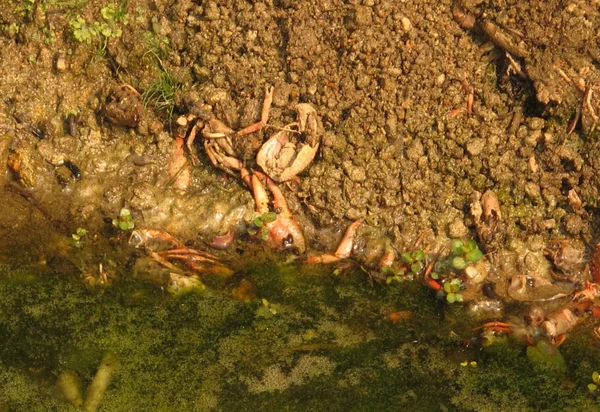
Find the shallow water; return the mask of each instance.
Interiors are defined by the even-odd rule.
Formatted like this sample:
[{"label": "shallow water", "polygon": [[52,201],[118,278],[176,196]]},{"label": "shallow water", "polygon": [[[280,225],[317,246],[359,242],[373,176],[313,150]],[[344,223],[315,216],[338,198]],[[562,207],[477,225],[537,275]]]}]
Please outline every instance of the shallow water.
[{"label": "shallow water", "polygon": [[[361,271],[336,277],[324,269],[312,274],[296,265],[250,267],[246,272],[197,292],[170,297],[154,283],[135,279],[116,281],[105,287],[88,288],[69,275],[42,269],[15,270],[7,266],[0,267],[0,365],[0,410],[22,411],[75,409],[61,397],[56,381],[61,371],[81,379],[81,397],[107,355],[113,359],[111,377],[98,410],[388,410],[538,410],[592,409],[599,402],[597,394],[587,390],[594,370],[600,370],[599,344],[592,340],[590,329],[584,325],[559,348],[567,362],[566,372],[546,373],[529,362],[522,344],[495,345],[483,351],[464,308],[436,300],[432,292],[417,284],[369,285]],[[257,297],[248,303],[233,299],[231,291],[244,278],[256,286]],[[387,316],[393,312],[401,312],[400,320],[393,324]]]}]

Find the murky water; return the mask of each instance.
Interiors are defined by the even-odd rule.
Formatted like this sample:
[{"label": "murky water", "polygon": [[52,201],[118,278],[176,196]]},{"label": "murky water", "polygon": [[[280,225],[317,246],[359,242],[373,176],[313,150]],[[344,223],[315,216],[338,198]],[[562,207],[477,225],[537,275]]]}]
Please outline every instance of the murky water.
[{"label": "murky water", "polygon": [[[116,281],[106,287],[86,288],[79,279],[44,269],[13,270],[7,266],[0,267],[0,411],[69,410],[81,403],[103,364],[110,364],[98,410],[397,410],[409,407],[414,410],[559,410],[593,408],[600,400],[587,388],[594,370],[600,369],[598,347],[585,324],[559,348],[568,365],[565,372],[547,373],[528,362],[524,344],[501,344],[482,350],[465,309],[436,299],[432,292],[415,283],[370,286],[361,270],[334,277],[327,269],[314,274],[292,264],[250,267],[247,271],[200,291],[170,297],[156,284],[136,279]],[[245,292],[249,302],[234,299],[232,292],[242,284],[254,286]],[[65,385],[76,389],[71,401],[65,400]]]}]

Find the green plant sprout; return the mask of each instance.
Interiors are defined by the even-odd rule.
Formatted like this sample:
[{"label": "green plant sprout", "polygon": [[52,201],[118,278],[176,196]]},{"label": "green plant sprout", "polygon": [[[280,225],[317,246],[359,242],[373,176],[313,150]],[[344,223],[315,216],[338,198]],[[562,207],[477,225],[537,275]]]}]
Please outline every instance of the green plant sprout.
[{"label": "green plant sprout", "polygon": [[129,0],[124,0],[121,4],[111,3],[101,9],[101,13],[103,22],[95,21],[89,24],[80,14],[68,22],[73,29],[72,33],[77,42],[90,44],[94,40],[100,40],[99,51],[102,55],[107,45],[108,39],[121,37],[122,33],[121,25],[128,25],[129,15],[127,12],[127,8]]},{"label": "green plant sprout", "polygon": [[50,28],[48,27],[44,27],[43,29],[42,27],[42,32],[44,35],[44,43],[47,45],[54,43],[55,39],[55,35],[54,31]]},{"label": "green plant sprout", "polygon": [[452,267],[457,270],[463,270],[467,267],[467,263],[465,259],[461,256],[456,256],[452,258]]},{"label": "green plant sprout", "polygon": [[85,228],[79,227],[75,230],[77,231],[71,235],[72,240],[73,238],[74,245],[75,247],[80,248],[82,247],[83,243],[83,239],[86,235],[87,234],[87,230]]},{"label": "green plant sprout", "polygon": [[386,284],[389,284],[395,281],[399,282],[405,280],[411,280],[416,276],[422,272],[425,266],[425,252],[421,249],[410,252],[401,253],[401,263],[395,262],[390,266],[383,266],[381,270],[384,275],[386,275]]},{"label": "green plant sprout", "polygon": [[[465,275],[472,278],[477,273],[477,269],[472,265],[481,259],[483,255],[475,240],[471,239],[464,241],[455,238],[451,243],[451,252],[449,256],[439,261],[430,275],[431,279],[438,281],[443,286],[437,293],[438,297],[443,298],[450,304],[463,302],[464,299],[461,290],[464,286],[461,275]],[[474,275],[470,272],[475,272]]]},{"label": "green plant sprout", "polygon": [[459,293],[462,285],[462,281],[458,278],[454,278],[452,280],[444,282],[443,289],[438,290],[438,295],[441,297],[446,297],[447,302],[451,304],[457,302],[463,302],[463,295]]},{"label": "green plant sprout", "polygon": [[595,392],[599,389],[600,383],[600,373],[596,371],[595,370],[592,374],[592,380],[593,382],[587,385],[589,391],[591,392]]},{"label": "green plant sprout", "polygon": [[34,10],[36,2],[36,0],[23,0],[21,5],[20,6],[16,6],[14,11],[22,16],[22,17],[30,15],[33,10]]},{"label": "green plant sprout", "polygon": [[112,225],[124,231],[133,229],[135,226],[131,212],[126,208],[121,208],[118,219],[112,219]]},{"label": "green plant sprout", "polygon": [[[86,5],[90,0],[72,0],[68,1],[54,0],[21,0],[21,5],[17,5],[14,10],[17,13],[23,16],[31,15],[38,6],[44,13],[48,11],[49,6],[65,7],[70,8],[80,8]],[[10,0],[10,4],[14,2],[13,0]]]},{"label": "green plant sprout", "polygon": [[101,14],[104,20],[109,23],[121,23],[127,25],[129,19],[129,15],[127,11],[129,0],[123,0],[120,5],[113,3],[109,4],[101,9]]},{"label": "green plant sprout", "polygon": [[423,251],[419,249],[414,251],[410,253],[403,253],[401,256],[401,260],[409,267],[411,272],[415,274],[419,273],[423,270],[424,266],[425,255]]},{"label": "green plant sprout", "polygon": [[263,298],[262,297],[261,302],[262,306],[267,309],[268,309],[271,314],[275,315],[277,314],[277,310],[276,309],[267,299]]},{"label": "green plant sprout", "polygon": [[[459,239],[454,239],[451,244],[451,248],[455,257],[461,257],[465,263],[465,268],[467,262],[474,263],[478,261],[483,257],[483,253],[479,248],[475,240],[470,239],[465,242]],[[459,264],[463,263],[459,259]],[[455,269],[464,269],[464,267],[460,268]]]},{"label": "green plant sprout", "polygon": [[88,0],[73,0],[69,1],[54,1],[54,3],[53,4],[61,6],[76,7],[81,7],[85,5],[90,1]]},{"label": "green plant sprout", "polygon": [[144,34],[145,41],[147,50],[144,54],[144,56],[149,55],[153,57],[156,61],[158,65],[161,70],[163,69],[162,61],[168,57],[168,52],[170,45],[170,41],[168,37],[162,35],[156,34],[150,31],[146,31]]},{"label": "green plant sprout", "polygon": [[277,218],[277,214],[274,212],[267,212],[261,215],[257,214],[253,217],[252,223],[253,227],[249,227],[247,231],[252,237],[258,233],[259,237],[263,240],[267,240],[269,235],[269,230],[263,226],[267,223],[274,222]]},{"label": "green plant sprout", "polygon": [[135,22],[141,24],[145,22],[146,20],[146,15],[145,17],[146,10],[145,8],[138,6],[135,9],[136,15]]},{"label": "green plant sprout", "polygon": [[386,277],[386,284],[390,284],[394,281],[399,282],[407,279],[405,268],[403,266],[399,266],[395,261],[391,266],[384,266],[381,268],[382,272]]},{"label": "green plant sprout", "polygon": [[267,212],[263,214],[255,216],[253,220],[253,224],[258,227],[263,227],[265,223],[269,223],[274,222],[277,218],[277,214],[274,212]]},{"label": "green plant sprout", "polygon": [[[454,239],[451,243],[451,253],[437,262],[430,276],[432,279],[444,284],[449,283],[448,288],[455,289],[455,286],[450,286],[452,281],[456,278],[458,282],[461,276],[472,278],[478,275],[478,269],[473,265],[477,262],[482,259],[483,255],[475,240],[471,239],[465,241],[458,239]],[[438,293],[446,298],[450,302],[462,302],[462,296],[454,291],[449,292],[442,290]]]},{"label": "green plant sprout", "polygon": [[147,89],[142,94],[145,108],[151,103],[160,111],[165,111],[171,119],[175,105],[175,95],[177,90],[181,88],[181,84],[176,81],[172,74],[164,70],[160,69],[160,74],[158,79],[151,83]]},{"label": "green plant sprout", "polygon": [[151,103],[160,111],[165,111],[168,115],[169,119],[172,120],[175,103],[175,96],[177,92],[182,86],[171,73],[166,70],[162,61],[168,57],[168,51],[170,44],[168,37],[157,34],[147,30],[144,35],[147,50],[144,54],[144,58],[149,55],[156,64],[159,75],[157,79],[151,83],[148,87],[142,94],[145,108]]},{"label": "green plant sprout", "polygon": [[51,5],[63,7],[80,8],[86,5],[89,1],[90,0],[72,0],[68,1],[52,0],[42,0],[43,6],[46,6]]},{"label": "green plant sprout", "polygon": [[15,35],[19,33],[20,31],[20,26],[16,23],[12,22],[8,27],[8,33],[11,35]]},{"label": "green plant sprout", "polygon": [[91,43],[92,39],[98,35],[94,27],[88,25],[84,18],[80,16],[78,16],[70,20],[69,24],[73,30],[73,35],[75,39],[79,42]]},{"label": "green plant sprout", "polygon": [[101,9],[101,13],[104,23],[99,24],[99,32],[107,39],[111,37],[117,38],[122,36],[122,31],[118,24],[128,25],[129,15],[127,12],[128,0],[125,0],[118,6],[114,3],[109,4]]}]

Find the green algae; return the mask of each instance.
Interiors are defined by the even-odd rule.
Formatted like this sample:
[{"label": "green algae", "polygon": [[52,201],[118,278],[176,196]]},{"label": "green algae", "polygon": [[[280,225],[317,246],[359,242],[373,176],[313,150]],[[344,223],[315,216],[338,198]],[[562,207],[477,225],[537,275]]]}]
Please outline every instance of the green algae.
[{"label": "green algae", "polygon": [[[296,265],[271,265],[251,267],[242,276],[256,284],[258,298],[248,304],[231,298],[232,283],[175,297],[168,296],[155,284],[137,280],[120,280],[105,288],[91,289],[65,274],[26,271],[0,267],[0,410],[71,410],[70,405],[58,397],[55,383],[61,371],[78,375],[87,388],[104,356],[111,353],[119,363],[99,410],[331,410],[397,410],[407,406],[414,410],[549,410],[593,407],[599,399],[586,388],[592,372],[600,367],[598,352],[589,335],[573,336],[560,348],[568,364],[564,376],[546,376],[528,363],[523,345],[507,345],[488,352],[464,341],[474,338],[462,307],[451,307],[435,299],[432,292],[413,282],[394,286],[369,285],[359,273],[343,277],[333,276],[322,268],[306,270]],[[395,324],[386,317],[395,311],[407,311],[413,315]],[[276,315],[263,306],[262,297],[277,309]],[[477,360],[477,366],[460,366],[463,361]]]}]

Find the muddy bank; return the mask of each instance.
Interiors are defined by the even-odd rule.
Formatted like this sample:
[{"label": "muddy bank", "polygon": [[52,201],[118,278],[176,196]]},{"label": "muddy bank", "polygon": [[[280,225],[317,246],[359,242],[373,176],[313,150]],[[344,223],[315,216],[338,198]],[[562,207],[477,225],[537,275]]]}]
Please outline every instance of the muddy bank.
[{"label": "muddy bank", "polygon": [[[201,141],[197,146],[202,162],[194,168],[191,192],[181,196],[170,189],[166,161],[175,148],[171,118],[189,109],[189,101],[210,105],[215,116],[236,130],[257,120],[265,84],[275,86],[270,123],[275,129],[294,120],[294,104],[307,101],[316,107],[324,125],[320,152],[293,192],[284,188],[297,212],[321,227],[359,218],[391,235],[400,250],[403,244],[402,234],[429,229],[444,236],[458,226],[461,236],[475,228],[466,211],[472,192],[497,191],[510,236],[579,237],[591,244],[595,238],[592,222],[597,202],[597,135],[580,125],[566,134],[582,97],[577,85],[592,86],[597,76],[594,19],[597,12],[578,2],[563,10],[553,3],[515,5],[498,10],[484,2],[465,2],[464,11],[502,28],[527,52],[507,59],[505,51],[482,29],[465,30],[453,19],[451,2],[394,5],[387,1],[359,3],[317,2],[299,7],[292,3],[192,2],[130,1],[109,10],[90,1],[60,6],[49,1],[28,5],[2,5],[2,137],[12,156],[23,161],[22,171],[10,178],[31,189],[56,219],[95,230],[101,217],[114,216],[122,206],[131,207],[148,226],[175,231],[190,239],[197,233],[225,232],[219,224],[205,225],[196,222],[213,220],[237,207],[253,208],[240,180],[225,178],[202,155]],[[153,89],[167,73],[176,87],[159,91],[163,112],[149,101],[133,128],[111,124],[110,91],[125,82],[141,92]],[[253,166],[253,151],[240,150],[242,161]],[[576,192],[583,206],[574,208],[567,195]],[[249,140],[262,141],[274,131],[267,129]],[[463,111],[472,87],[472,114]],[[77,177],[64,165],[76,165]],[[543,24],[545,16],[553,16],[551,25]],[[232,211],[234,221],[245,214]],[[578,36],[560,36],[568,30]]]}]

